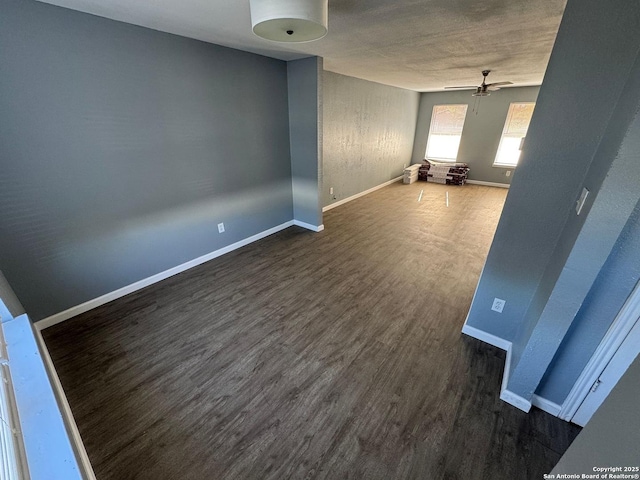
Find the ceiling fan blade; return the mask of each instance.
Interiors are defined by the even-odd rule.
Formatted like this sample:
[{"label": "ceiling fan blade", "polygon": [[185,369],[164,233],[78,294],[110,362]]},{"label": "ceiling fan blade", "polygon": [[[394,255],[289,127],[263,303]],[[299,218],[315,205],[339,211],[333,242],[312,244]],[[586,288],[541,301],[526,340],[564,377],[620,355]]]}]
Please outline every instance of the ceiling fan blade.
[{"label": "ceiling fan blade", "polygon": [[452,87],[443,87],[446,89],[476,89],[479,87],[475,86],[456,86]]},{"label": "ceiling fan blade", "polygon": [[504,81],[506,82],[498,82],[487,84],[487,87],[495,87],[508,85],[512,85],[513,83],[509,81]]}]

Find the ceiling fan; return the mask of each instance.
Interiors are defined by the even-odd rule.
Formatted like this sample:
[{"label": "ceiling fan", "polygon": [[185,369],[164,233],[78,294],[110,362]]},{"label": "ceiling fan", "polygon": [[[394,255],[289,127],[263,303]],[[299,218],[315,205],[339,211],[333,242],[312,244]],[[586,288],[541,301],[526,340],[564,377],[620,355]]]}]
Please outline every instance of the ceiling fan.
[{"label": "ceiling fan", "polygon": [[445,89],[473,89],[477,90],[471,95],[477,97],[489,96],[491,91],[495,91],[499,90],[501,86],[511,85],[513,83],[509,81],[486,84],[486,79],[489,74],[492,70],[483,70],[482,72],[483,78],[481,86],[467,86],[445,87]]}]

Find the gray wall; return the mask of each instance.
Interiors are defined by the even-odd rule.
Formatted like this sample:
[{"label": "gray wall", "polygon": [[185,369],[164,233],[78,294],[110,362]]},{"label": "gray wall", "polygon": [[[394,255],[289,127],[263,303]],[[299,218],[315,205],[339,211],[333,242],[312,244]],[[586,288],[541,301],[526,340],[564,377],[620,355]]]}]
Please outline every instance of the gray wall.
[{"label": "gray wall", "polygon": [[[359,193],[402,175],[404,166],[411,164],[411,153],[413,147],[419,99],[419,93],[328,72],[324,72],[324,107],[323,176],[321,198],[324,206]],[[334,188],[335,200],[329,193],[330,187]]]},{"label": "gray wall", "polygon": [[[513,176],[513,168],[493,167],[510,104],[516,102],[535,102],[539,91],[539,87],[520,87],[518,88],[505,88],[481,99],[478,105],[477,114],[473,110],[476,97],[471,96],[471,91],[456,91],[425,93],[421,94],[416,136],[413,152],[412,163],[420,163],[424,161],[433,109],[434,105],[447,104],[464,104],[468,105],[457,161],[468,163],[470,168],[469,179],[496,183],[509,184]],[[510,176],[505,175],[509,172]]]},{"label": "gray wall", "polygon": [[[3,0],[0,21],[0,63],[2,67],[0,99],[0,267],[33,320],[37,320],[152,275],[289,220],[293,218],[287,94],[287,70],[284,62],[109,20],[29,0]],[[217,222],[225,222],[227,233],[217,234]]]},{"label": "gray wall", "polygon": [[[528,400],[537,389],[543,377],[552,378],[552,359],[557,355],[575,355],[575,349],[589,350],[603,336],[583,333],[560,348],[580,310],[595,295],[594,284],[627,224],[640,197],[637,186],[640,170],[637,158],[640,153],[640,61],[638,56],[640,5],[632,0],[616,0],[604,11],[599,2],[569,0],[537,103],[520,166],[514,180],[466,323],[514,343],[508,390]],[[564,399],[557,383],[571,383],[584,365],[583,357],[555,374],[553,392],[554,400],[561,404]],[[608,84],[607,91],[586,101],[582,91],[574,86],[588,76],[588,85]],[[633,277],[606,286],[607,295],[623,298],[629,294]],[[584,185],[591,193],[580,217],[574,212],[575,201]],[[617,315],[616,304],[609,304],[601,320],[600,331]],[[504,298],[507,303],[502,314],[490,312],[492,297]],[[633,261],[633,256],[626,255],[622,261]]]},{"label": "gray wall", "polygon": [[[593,467],[637,467],[640,456],[640,409],[638,409],[638,400],[640,396],[640,356],[635,360],[585,427],[562,457],[551,473],[556,474],[594,474]],[[626,472],[633,475],[639,472]]]},{"label": "gray wall", "polygon": [[322,222],[322,214],[319,195],[320,166],[322,165],[322,110],[321,106],[322,90],[322,60],[319,56],[287,62],[288,82],[288,101],[290,124],[290,144],[294,219],[315,226],[320,226]]}]

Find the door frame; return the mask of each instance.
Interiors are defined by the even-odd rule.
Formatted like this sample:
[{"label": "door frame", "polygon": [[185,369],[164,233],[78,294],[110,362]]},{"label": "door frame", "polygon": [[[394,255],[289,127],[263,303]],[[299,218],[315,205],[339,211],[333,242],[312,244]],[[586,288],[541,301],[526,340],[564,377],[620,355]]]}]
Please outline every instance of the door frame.
[{"label": "door frame", "polygon": [[601,342],[574,385],[563,403],[558,415],[562,420],[571,421],[593,386],[609,363],[624,340],[640,317],[640,282],[638,282],[606,333]]}]

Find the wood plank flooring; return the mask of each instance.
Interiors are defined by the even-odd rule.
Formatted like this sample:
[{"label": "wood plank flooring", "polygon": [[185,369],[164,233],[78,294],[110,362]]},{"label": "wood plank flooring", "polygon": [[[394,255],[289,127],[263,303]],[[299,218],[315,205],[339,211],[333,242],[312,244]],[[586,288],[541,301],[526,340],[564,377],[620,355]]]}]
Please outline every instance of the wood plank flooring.
[{"label": "wood plank flooring", "polygon": [[[323,233],[313,233],[294,227],[58,325],[43,332],[98,479],[509,479],[538,479],[550,471],[580,429],[535,409],[528,415],[498,400],[505,353],[460,333],[507,191],[474,185],[451,187],[420,182],[410,185],[395,184],[325,213]],[[444,194],[449,191],[449,207],[445,207]]]}]

